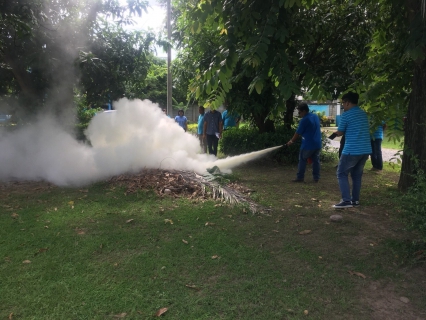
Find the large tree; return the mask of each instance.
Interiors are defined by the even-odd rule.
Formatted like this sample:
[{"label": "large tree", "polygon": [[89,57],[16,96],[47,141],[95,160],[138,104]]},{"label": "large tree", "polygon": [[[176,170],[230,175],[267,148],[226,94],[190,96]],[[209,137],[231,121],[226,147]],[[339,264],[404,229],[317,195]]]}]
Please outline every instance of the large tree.
[{"label": "large tree", "polygon": [[67,1],[45,0],[18,0],[0,2],[0,58],[2,98],[2,104],[19,105],[27,112],[35,110],[49,101],[51,106],[59,112],[64,110],[63,106],[69,105],[73,97],[73,88],[76,84],[76,69],[75,60],[78,56],[80,49],[89,53],[91,43],[96,39],[96,35],[99,31],[99,19],[114,19],[119,23],[128,23],[130,15],[136,14],[140,15],[147,5],[147,1],[137,0],[129,0],[127,6],[122,6],[118,0],[79,0]]}]

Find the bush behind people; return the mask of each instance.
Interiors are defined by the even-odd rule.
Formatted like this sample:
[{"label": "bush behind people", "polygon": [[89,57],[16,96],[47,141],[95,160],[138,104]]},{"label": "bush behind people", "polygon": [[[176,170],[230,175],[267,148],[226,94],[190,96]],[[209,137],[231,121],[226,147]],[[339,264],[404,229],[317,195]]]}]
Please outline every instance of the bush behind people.
[{"label": "bush behind people", "polygon": [[[272,147],[284,145],[294,134],[294,129],[288,129],[283,126],[277,126],[275,132],[259,134],[258,129],[246,127],[238,129],[233,129],[224,131],[222,139],[219,140],[219,146],[222,152],[227,156],[231,156],[243,154],[261,150]],[[268,157],[281,163],[292,164],[298,162],[300,144],[297,143],[287,148],[281,148],[269,154]],[[324,133],[322,133],[323,143],[323,150],[321,154],[321,161],[335,161],[337,158],[336,152],[331,152],[330,147],[325,147],[326,137]]]}]

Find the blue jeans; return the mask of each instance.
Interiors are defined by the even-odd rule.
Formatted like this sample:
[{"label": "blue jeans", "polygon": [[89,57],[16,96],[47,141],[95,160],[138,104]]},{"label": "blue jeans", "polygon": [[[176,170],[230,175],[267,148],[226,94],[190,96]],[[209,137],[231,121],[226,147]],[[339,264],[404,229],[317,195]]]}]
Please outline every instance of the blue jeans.
[{"label": "blue jeans", "polygon": [[304,180],[304,178],[306,167],[307,159],[310,158],[312,159],[313,175],[314,180],[319,180],[320,176],[320,157],[319,157],[321,149],[317,149],[315,150],[300,150],[297,177],[298,180]]},{"label": "blue jeans", "polygon": [[[368,154],[362,155],[348,155],[342,154],[339,163],[337,170],[337,177],[343,201],[359,201],[363,171],[366,162],[369,156]],[[352,183],[352,196],[351,196],[349,181],[348,177],[351,173]]]},{"label": "blue jeans", "polygon": [[372,153],[371,156],[371,161],[373,168],[375,168],[381,170],[383,169],[383,163],[381,146],[382,142],[382,139],[378,139],[376,138],[375,140],[371,140]]}]

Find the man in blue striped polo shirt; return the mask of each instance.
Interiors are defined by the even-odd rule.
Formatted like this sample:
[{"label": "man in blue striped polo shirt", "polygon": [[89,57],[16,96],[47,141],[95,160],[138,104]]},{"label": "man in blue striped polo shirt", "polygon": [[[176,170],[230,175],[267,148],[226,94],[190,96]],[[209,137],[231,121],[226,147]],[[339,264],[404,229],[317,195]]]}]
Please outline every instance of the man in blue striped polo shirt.
[{"label": "man in blue striped polo shirt", "polygon": [[[358,105],[358,93],[349,92],[342,96],[342,104],[345,111],[342,115],[339,123],[338,130],[335,134],[338,136],[345,135],[345,143],[337,170],[337,177],[342,197],[341,202],[333,206],[335,208],[348,208],[358,206],[360,194],[362,177],[364,166],[369,156],[372,152],[370,138],[369,123],[367,114]],[[348,176],[351,175],[352,181],[352,196],[351,194]]]}]

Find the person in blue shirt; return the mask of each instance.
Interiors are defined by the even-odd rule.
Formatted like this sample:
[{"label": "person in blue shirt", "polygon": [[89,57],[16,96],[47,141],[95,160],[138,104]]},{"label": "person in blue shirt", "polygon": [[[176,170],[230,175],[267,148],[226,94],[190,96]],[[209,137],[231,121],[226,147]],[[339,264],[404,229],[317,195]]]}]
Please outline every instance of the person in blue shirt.
[{"label": "person in blue shirt", "polygon": [[218,142],[222,135],[223,125],[221,114],[219,111],[213,109],[205,114],[204,118],[204,122],[203,135],[207,142],[209,153],[217,156]]},{"label": "person in blue shirt", "polygon": [[386,129],[386,125],[383,121],[381,125],[377,126],[376,130],[375,131],[371,136],[371,145],[372,151],[371,155],[372,171],[381,171],[383,168],[383,162],[381,146],[383,138],[385,127]]},{"label": "person in blue shirt", "polygon": [[298,128],[293,136],[286,145],[288,146],[292,144],[300,137],[302,137],[302,141],[299,156],[298,172],[296,178],[291,182],[304,182],[304,177],[306,168],[306,164],[309,158],[312,160],[313,170],[313,176],[314,182],[318,182],[320,178],[320,152],[322,147],[322,143],[319,117],[315,114],[309,112],[309,108],[306,103],[302,103],[296,108],[298,109],[299,117],[301,117]]},{"label": "person in blue shirt", "polygon": [[199,114],[198,121],[197,132],[200,143],[201,148],[204,153],[207,153],[207,144],[203,134],[204,126],[204,124],[205,108],[201,106],[199,108]]},{"label": "person in blue shirt", "polygon": [[240,116],[238,115],[234,115],[229,113],[227,109],[228,105],[228,104],[226,101],[224,105],[225,107],[225,111],[223,111],[222,116],[224,131],[233,127],[237,127],[238,129],[240,118]]},{"label": "person in blue shirt", "polygon": [[186,133],[187,129],[187,119],[184,115],[184,111],[183,110],[179,110],[178,112],[178,116],[175,117],[175,123],[176,121],[179,125],[179,126],[183,128]]},{"label": "person in blue shirt", "polygon": [[[337,136],[345,135],[345,144],[339,162],[337,170],[337,177],[342,199],[340,203],[333,205],[334,208],[342,209],[359,206],[360,193],[363,171],[366,162],[372,150],[371,146],[368,115],[358,105],[358,101],[359,97],[357,93],[349,92],[342,96],[342,104],[345,110],[340,119],[338,130],[329,137],[333,139]],[[349,183],[349,174],[351,175],[352,181],[352,195]]]}]

